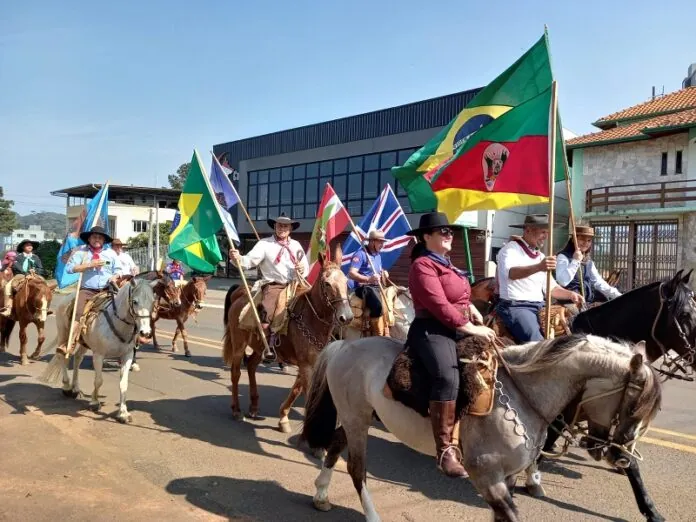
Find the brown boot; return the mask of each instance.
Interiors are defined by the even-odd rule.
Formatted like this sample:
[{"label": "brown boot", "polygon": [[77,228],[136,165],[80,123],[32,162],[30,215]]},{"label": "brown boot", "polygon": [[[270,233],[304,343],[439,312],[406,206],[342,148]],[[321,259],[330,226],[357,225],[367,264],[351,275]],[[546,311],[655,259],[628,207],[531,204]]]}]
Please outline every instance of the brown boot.
[{"label": "brown boot", "polygon": [[8,318],[12,316],[13,301],[12,297],[9,297],[5,296],[5,303],[4,307],[0,310],[0,315],[1,315]]},{"label": "brown boot", "polygon": [[455,423],[455,417],[456,401],[430,401],[430,414],[433,432],[436,444],[438,468],[447,476],[455,478],[465,478],[469,476],[460,461],[460,452],[458,447],[452,445],[452,435]]}]

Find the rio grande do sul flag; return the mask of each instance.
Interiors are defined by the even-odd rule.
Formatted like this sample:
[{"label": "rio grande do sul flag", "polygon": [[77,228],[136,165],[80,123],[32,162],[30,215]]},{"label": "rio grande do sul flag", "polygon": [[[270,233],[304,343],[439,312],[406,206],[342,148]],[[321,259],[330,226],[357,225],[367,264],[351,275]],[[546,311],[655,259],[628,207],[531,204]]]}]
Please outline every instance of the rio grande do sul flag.
[{"label": "rio grande do sul flag", "polygon": [[[407,191],[411,207],[414,212],[429,212],[439,205],[431,184],[435,176],[460,148],[464,146],[471,137],[504,114],[549,89],[553,80],[550,62],[548,38],[546,33],[528,51],[476,95],[458,115],[432,139],[416,152],[401,166],[393,168],[393,175]],[[557,156],[558,164],[562,166],[565,156],[559,132]],[[563,181],[563,169],[556,168],[557,176]]]},{"label": "rio grande do sul flag", "polygon": [[[331,240],[341,233],[350,221],[350,217],[340,199],[335,192],[331,185],[327,183],[323,195],[318,211],[307,254],[308,261],[310,266],[309,273],[306,280],[313,285],[320,272],[319,254],[322,254],[327,260],[330,259],[329,248]],[[341,260],[336,260],[340,263]]]}]

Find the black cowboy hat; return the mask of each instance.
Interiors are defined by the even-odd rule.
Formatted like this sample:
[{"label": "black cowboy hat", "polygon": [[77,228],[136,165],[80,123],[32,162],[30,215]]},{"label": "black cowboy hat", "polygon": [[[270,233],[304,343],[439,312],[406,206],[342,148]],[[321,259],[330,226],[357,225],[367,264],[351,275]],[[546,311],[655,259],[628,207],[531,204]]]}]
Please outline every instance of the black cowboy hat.
[{"label": "black cowboy hat", "polygon": [[88,243],[89,236],[92,234],[97,234],[101,235],[105,238],[104,240],[104,244],[112,243],[112,238],[107,233],[103,227],[99,226],[94,226],[91,230],[80,233],[80,237],[83,242]]},{"label": "black cowboy hat", "polygon": [[36,241],[32,241],[28,239],[25,239],[18,244],[16,250],[19,253],[23,253],[23,249],[26,244],[30,244],[32,245],[34,250],[38,249],[40,245],[40,243]]},{"label": "black cowboy hat", "polygon": [[[518,224],[510,225],[510,228],[520,228],[522,229],[526,227],[539,228],[549,228],[549,214],[532,214],[526,216],[524,221],[522,224]],[[561,227],[566,225],[559,224],[555,224],[554,227]]]},{"label": "black cowboy hat", "polygon": [[432,212],[424,214],[420,217],[418,228],[413,229],[406,233],[408,235],[415,236],[424,233],[426,233],[434,229],[445,227],[455,230],[460,230],[464,228],[462,225],[450,224],[446,214],[441,212]]},{"label": "black cowboy hat", "polygon": [[300,222],[290,219],[285,213],[281,213],[276,219],[271,218],[267,219],[268,225],[274,230],[276,223],[283,224],[292,225],[292,230],[296,230],[300,226]]}]

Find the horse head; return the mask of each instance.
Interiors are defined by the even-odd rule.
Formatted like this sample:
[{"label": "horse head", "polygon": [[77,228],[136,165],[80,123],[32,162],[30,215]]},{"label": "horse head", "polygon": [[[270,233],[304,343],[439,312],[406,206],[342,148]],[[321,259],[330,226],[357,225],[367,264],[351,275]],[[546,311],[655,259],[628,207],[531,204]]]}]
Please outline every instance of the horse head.
[{"label": "horse head", "polygon": [[207,283],[212,277],[212,275],[205,276],[193,276],[184,288],[184,293],[188,301],[193,304],[195,309],[198,310],[202,309],[202,304],[206,295]]},{"label": "horse head", "polygon": [[151,325],[151,316],[155,302],[155,296],[154,289],[160,281],[156,280],[150,281],[143,279],[132,278],[129,282],[119,289],[116,299],[116,306],[120,317],[129,316],[134,321],[134,325],[138,335],[144,338],[150,338],[152,334]]},{"label": "horse head", "polygon": [[[349,324],[353,319],[353,314],[348,297],[348,281],[339,264],[330,261],[320,252],[318,258],[321,269],[319,276],[313,287],[313,295],[318,287],[321,301],[328,307],[327,311],[332,309],[334,318],[340,326]],[[339,244],[335,251],[334,259],[338,260],[342,260],[342,252]]]},{"label": "horse head", "polygon": [[181,299],[182,287],[176,285],[176,282],[166,273],[161,271],[157,271],[158,283],[155,287],[155,292],[156,296],[166,301],[171,307],[179,307],[182,303]]},{"label": "horse head", "polygon": [[672,349],[684,358],[686,365],[696,369],[696,359],[694,349],[696,342],[696,302],[694,298],[694,292],[690,285],[692,270],[686,272],[679,270],[671,279],[660,284],[659,291],[661,301],[665,309],[666,320],[662,323],[665,333],[660,337],[666,340],[665,344],[668,349]]},{"label": "horse head", "polygon": [[57,282],[53,281],[49,283],[41,278],[28,278],[26,282],[25,310],[30,313],[33,321],[43,323],[47,320],[48,312],[53,296],[53,292],[57,286]]}]

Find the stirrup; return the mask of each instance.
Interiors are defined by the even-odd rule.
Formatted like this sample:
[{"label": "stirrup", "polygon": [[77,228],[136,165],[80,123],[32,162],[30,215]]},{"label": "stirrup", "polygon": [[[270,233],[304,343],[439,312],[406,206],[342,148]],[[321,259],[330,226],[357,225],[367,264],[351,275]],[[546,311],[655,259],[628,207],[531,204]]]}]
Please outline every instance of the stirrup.
[{"label": "stirrup", "polygon": [[456,458],[457,462],[461,464],[462,455],[459,447],[454,445],[450,443],[447,447],[443,450],[438,458],[438,467],[442,470],[442,462],[444,457],[450,450],[456,452]]}]

